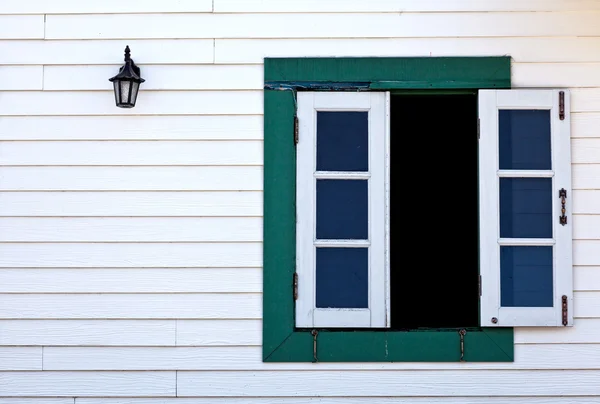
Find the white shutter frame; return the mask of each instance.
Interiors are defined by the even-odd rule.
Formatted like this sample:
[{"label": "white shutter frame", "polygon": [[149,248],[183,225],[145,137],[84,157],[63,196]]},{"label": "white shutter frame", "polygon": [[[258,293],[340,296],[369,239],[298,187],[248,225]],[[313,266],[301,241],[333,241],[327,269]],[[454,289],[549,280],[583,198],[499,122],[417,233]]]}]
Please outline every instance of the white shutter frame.
[{"label": "white shutter frame", "polygon": [[[298,328],[326,327],[349,328],[382,328],[390,326],[389,283],[389,205],[389,93],[379,92],[352,93],[346,92],[298,92],[297,97],[297,113],[299,125],[299,141],[297,145],[296,194],[296,271],[298,275],[298,297],[295,310],[296,316],[295,323]],[[340,240],[322,241],[316,239],[316,177],[323,178],[369,178],[369,239],[365,245],[369,245],[369,309],[328,309],[316,308],[316,245],[359,246],[362,241],[356,240],[348,241]],[[369,111],[369,173],[316,173],[316,111]]]},{"label": "white shutter frame", "polygon": [[[480,130],[479,152],[480,260],[481,288],[481,317],[480,322],[482,327],[553,326],[563,326],[562,296],[567,296],[568,316],[567,326],[573,326],[573,279],[572,256],[572,208],[570,126],[570,98],[568,90],[518,90],[479,90],[479,108]],[[500,245],[508,242],[512,245],[553,245],[553,307],[501,307],[500,290]],[[552,178],[552,202],[553,238],[540,240],[532,239],[499,239],[499,177],[515,177]],[[551,138],[552,170],[499,170],[498,121],[498,113],[499,109],[541,109],[550,110],[551,118]],[[559,190],[563,188],[567,191],[566,207],[567,225],[563,226],[559,224],[560,208]],[[560,92],[564,93],[564,120],[559,118],[559,102]]]}]

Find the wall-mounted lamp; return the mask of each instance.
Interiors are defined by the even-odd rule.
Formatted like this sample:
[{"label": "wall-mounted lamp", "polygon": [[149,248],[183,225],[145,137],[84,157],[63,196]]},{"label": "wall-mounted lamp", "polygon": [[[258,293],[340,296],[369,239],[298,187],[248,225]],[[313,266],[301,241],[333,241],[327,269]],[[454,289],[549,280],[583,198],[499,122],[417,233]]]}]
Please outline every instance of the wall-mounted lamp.
[{"label": "wall-mounted lamp", "polygon": [[123,108],[132,108],[135,106],[139,88],[139,85],[145,81],[140,75],[140,69],[135,64],[130,55],[130,50],[129,46],[126,46],[125,51],[125,64],[120,69],[117,75],[109,79],[109,81],[113,82],[114,88],[116,106]]}]

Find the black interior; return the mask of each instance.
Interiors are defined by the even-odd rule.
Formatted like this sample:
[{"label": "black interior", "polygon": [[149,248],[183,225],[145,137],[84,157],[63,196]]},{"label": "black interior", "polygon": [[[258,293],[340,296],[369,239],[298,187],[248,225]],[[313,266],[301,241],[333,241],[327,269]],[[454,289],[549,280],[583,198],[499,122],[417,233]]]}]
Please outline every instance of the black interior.
[{"label": "black interior", "polygon": [[424,328],[457,328],[478,326],[479,300],[478,261],[477,98],[476,94],[428,95],[407,94],[391,96],[391,223],[390,227],[391,267],[391,329],[400,330]]}]

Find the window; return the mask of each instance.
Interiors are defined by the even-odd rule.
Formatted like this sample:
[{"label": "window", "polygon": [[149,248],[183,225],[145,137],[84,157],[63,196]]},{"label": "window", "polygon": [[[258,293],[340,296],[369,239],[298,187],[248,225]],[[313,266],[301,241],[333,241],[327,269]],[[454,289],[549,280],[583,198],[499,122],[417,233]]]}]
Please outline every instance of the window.
[{"label": "window", "polygon": [[[572,326],[572,310],[563,310],[563,295],[567,309],[572,307],[571,229],[569,225],[570,167],[568,93],[549,90],[496,90],[510,88],[510,58],[314,58],[265,60],[265,191],[263,360],[269,361],[511,361],[513,353],[513,326]],[[436,167],[435,174],[427,183],[431,192],[441,180],[459,184],[455,195],[439,195],[438,208],[424,212],[413,209],[425,195],[411,188],[409,207],[394,191],[426,172],[401,160],[408,152],[418,156],[423,166],[444,158],[447,166]],[[400,240],[416,234],[430,247],[426,260],[434,265],[412,268],[402,265]],[[403,228],[402,214],[423,217],[423,229]],[[467,217],[474,219],[462,239],[451,231]],[[464,145],[465,153],[454,157],[450,143]],[[463,171],[456,169],[453,159],[473,162]],[[298,145],[293,144],[295,115],[300,126]],[[438,299],[433,311],[426,308],[428,296]],[[420,148],[404,147],[403,143],[416,139]],[[477,115],[480,119],[481,139],[477,141]],[[452,246],[452,254],[445,253],[445,246]]]}]

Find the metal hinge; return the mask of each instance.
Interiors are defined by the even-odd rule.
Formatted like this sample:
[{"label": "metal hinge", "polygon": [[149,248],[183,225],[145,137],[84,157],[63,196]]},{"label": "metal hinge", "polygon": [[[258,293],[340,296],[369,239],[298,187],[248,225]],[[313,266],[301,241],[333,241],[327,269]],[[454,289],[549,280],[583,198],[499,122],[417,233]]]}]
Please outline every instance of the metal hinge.
[{"label": "metal hinge", "polygon": [[294,145],[297,145],[299,141],[299,123],[298,118],[296,115],[294,118]]},{"label": "metal hinge", "polygon": [[478,287],[479,289],[479,296],[482,296],[482,284],[481,275],[479,275]]},{"label": "metal hinge", "polygon": [[564,120],[565,118],[565,93],[564,91],[560,91],[559,94],[559,118],[560,120]]},{"label": "metal hinge", "polygon": [[295,272],[293,275],[293,297],[295,301],[298,299],[298,274]]},{"label": "metal hinge", "polygon": [[562,298],[562,322],[563,326],[567,326],[568,324],[568,297],[565,295],[563,295]]},{"label": "metal hinge", "polygon": [[567,224],[566,205],[567,191],[563,188],[559,190],[559,197],[561,201],[561,215],[559,218],[559,223],[564,226]]},{"label": "metal hinge", "polygon": [[480,138],[480,118],[478,118],[477,121],[477,137],[479,141]]}]

